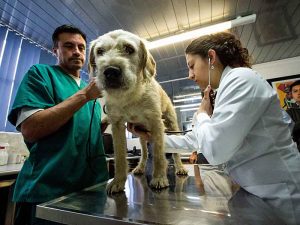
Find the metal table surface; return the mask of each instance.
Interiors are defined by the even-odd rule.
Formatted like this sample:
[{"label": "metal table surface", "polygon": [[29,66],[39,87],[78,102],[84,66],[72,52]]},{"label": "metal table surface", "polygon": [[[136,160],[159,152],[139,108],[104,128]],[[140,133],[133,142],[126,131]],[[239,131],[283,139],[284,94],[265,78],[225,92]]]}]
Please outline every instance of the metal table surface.
[{"label": "metal table surface", "polygon": [[208,166],[201,166],[195,165],[194,176],[182,177],[174,175],[174,168],[169,167],[168,177],[170,182],[170,187],[159,191],[155,191],[149,188],[148,183],[151,176],[134,176],[129,173],[126,183],[125,192],[116,194],[110,196],[106,194],[106,183],[102,183],[37,206],[36,217],[64,224],[76,225],[113,224],[174,224],[178,225],[203,224],[250,224],[276,225],[287,224],[298,224],[295,221],[295,215],[290,210],[282,209],[277,204],[276,208],[269,203],[255,196],[250,194],[234,185],[228,177],[216,167]]}]

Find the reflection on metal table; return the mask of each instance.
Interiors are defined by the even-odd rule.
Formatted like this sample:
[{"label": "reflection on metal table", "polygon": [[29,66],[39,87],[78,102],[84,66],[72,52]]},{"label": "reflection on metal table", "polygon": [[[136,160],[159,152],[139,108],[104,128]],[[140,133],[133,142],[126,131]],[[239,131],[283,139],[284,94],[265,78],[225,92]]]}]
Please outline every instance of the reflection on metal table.
[{"label": "reflection on metal table", "polygon": [[294,224],[293,221],[284,221],[286,217],[289,219],[295,215],[290,215],[287,210],[276,209],[268,203],[257,197],[252,195],[241,189],[239,190],[223,172],[216,167],[206,165],[199,166],[195,165],[192,172],[193,176],[184,177],[176,176],[174,172],[174,167],[169,167],[168,175],[170,187],[159,191],[155,191],[149,188],[148,184],[151,178],[151,175],[138,176],[128,175],[125,191],[111,196],[106,194],[106,183],[102,183],[40,205],[37,208],[37,217],[59,223],[76,225],[111,224],[212,224],[270,224],[274,225],[285,224]]}]

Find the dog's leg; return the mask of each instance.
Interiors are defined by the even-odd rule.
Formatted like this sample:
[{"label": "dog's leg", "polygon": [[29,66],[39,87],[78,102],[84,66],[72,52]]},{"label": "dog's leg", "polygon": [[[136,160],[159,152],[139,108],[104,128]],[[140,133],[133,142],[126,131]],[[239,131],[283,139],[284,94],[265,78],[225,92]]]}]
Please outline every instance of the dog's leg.
[{"label": "dog's leg", "polygon": [[114,145],[114,157],[115,161],[114,163],[115,173],[114,178],[107,186],[107,192],[110,194],[117,192],[123,191],[125,186],[125,184],[127,177],[128,167],[126,157],[127,152],[126,141],[125,128],[124,123],[120,122],[116,123],[112,123],[113,147]]},{"label": "dog's leg", "polygon": [[162,122],[162,121],[158,122],[157,123],[156,129],[152,135],[154,144],[153,151],[153,174],[152,179],[149,185],[153,188],[160,189],[169,186],[169,183],[167,177],[167,161],[165,157],[164,146],[164,131],[163,133],[164,126]]},{"label": "dog's leg", "polygon": [[181,155],[177,153],[173,153],[172,156],[173,158],[176,171],[176,174],[179,175],[188,175],[188,172],[184,167],[181,160],[180,156]]},{"label": "dog's leg", "polygon": [[[168,131],[179,131],[179,127],[178,126],[176,113],[171,103],[168,101],[169,104],[168,105],[167,109],[164,114],[164,124]],[[188,175],[188,171],[185,169],[183,165],[179,154],[175,153],[174,152],[172,156],[173,158],[177,176],[178,175]]]},{"label": "dog's leg", "polygon": [[142,146],[141,153],[141,157],[138,165],[132,172],[132,173],[137,175],[140,174],[144,174],[145,170],[146,163],[147,159],[147,152],[148,154],[147,147],[147,141],[141,138],[140,137],[141,148]]}]

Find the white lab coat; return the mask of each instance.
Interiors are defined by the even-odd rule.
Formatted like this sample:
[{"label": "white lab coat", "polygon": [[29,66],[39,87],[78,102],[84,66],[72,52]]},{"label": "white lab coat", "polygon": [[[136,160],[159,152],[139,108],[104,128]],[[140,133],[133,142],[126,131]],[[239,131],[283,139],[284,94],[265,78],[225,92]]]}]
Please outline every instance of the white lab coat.
[{"label": "white lab coat", "polygon": [[[248,68],[231,68],[227,66],[223,72],[215,101],[215,109],[211,118],[205,112],[194,116],[194,126],[192,131],[183,136],[170,135],[165,137],[165,147],[168,152],[178,152],[177,149],[188,149],[192,151],[197,150],[203,153],[206,158],[211,164],[216,165],[225,163],[227,172],[232,179],[249,192],[263,198],[272,199],[296,199],[300,202],[300,156],[296,146],[292,139],[288,124],[284,122],[276,93],[272,87],[256,72]],[[297,211],[300,215],[300,206],[298,205]]]}]

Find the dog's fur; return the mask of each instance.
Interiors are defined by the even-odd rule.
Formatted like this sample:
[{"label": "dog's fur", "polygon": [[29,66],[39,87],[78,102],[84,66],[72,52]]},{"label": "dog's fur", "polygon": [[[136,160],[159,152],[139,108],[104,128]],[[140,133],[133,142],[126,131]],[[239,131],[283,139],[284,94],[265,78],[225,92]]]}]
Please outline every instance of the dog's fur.
[{"label": "dog's fur", "polygon": [[[110,193],[123,191],[127,175],[126,148],[125,123],[128,122],[141,125],[150,132],[154,143],[153,156],[153,178],[150,184],[153,188],[163,188],[169,185],[166,173],[167,164],[164,151],[164,136],[165,126],[167,130],[178,131],[178,127],[176,114],[170,99],[155,79],[156,69],[156,64],[151,54],[146,48],[142,39],[135,35],[129,32],[121,30],[115,30],[99,37],[95,40],[91,42],[89,57],[89,71],[91,75],[96,77],[97,83],[104,92],[106,99],[106,110],[109,121],[112,125],[112,131],[115,156],[115,176],[113,181],[108,185],[107,190]],[[142,150],[141,160],[138,165],[132,172],[138,174],[144,173],[147,156],[147,149],[146,140],[140,139]],[[178,153],[174,157],[177,174],[188,174],[184,168]]]}]

